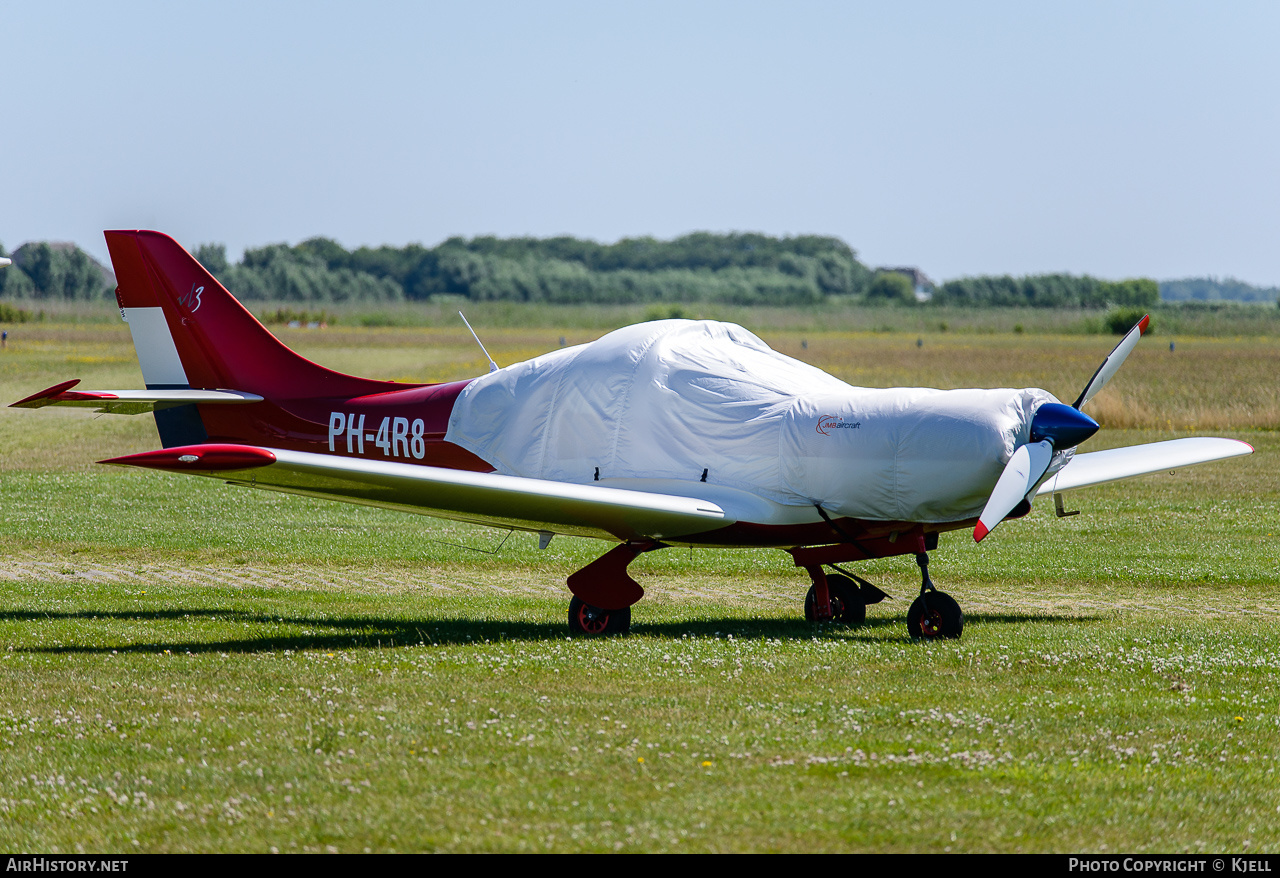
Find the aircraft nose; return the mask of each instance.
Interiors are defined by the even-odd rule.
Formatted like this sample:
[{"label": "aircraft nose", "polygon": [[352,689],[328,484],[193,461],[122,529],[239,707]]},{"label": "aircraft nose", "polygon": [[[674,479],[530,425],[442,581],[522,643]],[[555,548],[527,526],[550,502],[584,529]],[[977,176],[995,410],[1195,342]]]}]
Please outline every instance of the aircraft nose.
[{"label": "aircraft nose", "polygon": [[1061,403],[1046,403],[1037,410],[1031,422],[1030,438],[1033,443],[1048,439],[1055,450],[1077,446],[1092,436],[1099,428],[1099,424],[1093,419],[1077,409]]}]

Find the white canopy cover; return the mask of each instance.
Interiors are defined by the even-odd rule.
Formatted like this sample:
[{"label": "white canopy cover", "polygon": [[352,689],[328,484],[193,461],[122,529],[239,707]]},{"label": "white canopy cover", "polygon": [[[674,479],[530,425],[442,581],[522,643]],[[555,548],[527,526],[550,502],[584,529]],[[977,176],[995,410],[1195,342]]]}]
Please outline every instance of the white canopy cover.
[{"label": "white canopy cover", "polygon": [[870,520],[941,522],[977,517],[1015,448],[1028,441],[1029,425],[1036,408],[1057,398],[1039,389],[941,390],[918,388],[871,389],[851,386],[812,366],[773,351],[754,334],[737,325],[711,321],[665,320],[624,327],[588,344],[562,349],[476,378],[464,389],[453,409],[446,438],[479,456],[502,474],[586,484],[598,479],[687,479],[692,496],[705,468],[708,482],[730,486],[788,505],[820,505],[828,512]]}]

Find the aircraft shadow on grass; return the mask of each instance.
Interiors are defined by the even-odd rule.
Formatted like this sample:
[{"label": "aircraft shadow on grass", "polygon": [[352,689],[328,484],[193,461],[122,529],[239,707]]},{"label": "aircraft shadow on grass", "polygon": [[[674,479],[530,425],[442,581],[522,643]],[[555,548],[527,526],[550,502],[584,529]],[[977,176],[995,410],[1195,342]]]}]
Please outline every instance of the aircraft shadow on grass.
[{"label": "aircraft shadow on grass", "polygon": [[[313,633],[271,633],[235,639],[205,640],[158,639],[152,642],[59,644],[50,646],[13,646],[13,652],[36,654],[172,653],[176,654],[296,652],[422,646],[474,646],[497,642],[559,641],[567,639],[563,624],[556,622],[536,623],[471,619],[412,619],[349,616],[336,618],[286,616],[213,609],[129,611],[84,611],[75,612],[15,611],[0,612],[0,621],[23,622],[53,621],[178,622],[203,621],[319,629]],[[911,641],[906,637],[886,639],[877,630],[901,625],[897,616],[871,618],[858,627],[784,619],[724,617],[635,625],[634,634],[676,640],[688,637],[719,639],[730,635],[741,640],[773,638],[791,640],[830,639],[869,642]],[[1056,615],[1003,613],[971,615],[970,623],[1008,625],[1031,623],[1059,625],[1102,621],[1101,615]]]}]

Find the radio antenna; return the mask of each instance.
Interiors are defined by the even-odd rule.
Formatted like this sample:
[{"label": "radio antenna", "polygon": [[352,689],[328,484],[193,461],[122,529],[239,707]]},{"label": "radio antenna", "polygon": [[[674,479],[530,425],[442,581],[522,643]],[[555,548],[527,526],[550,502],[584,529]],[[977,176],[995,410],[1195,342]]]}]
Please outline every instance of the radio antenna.
[{"label": "radio antenna", "polygon": [[485,347],[463,313],[459,310],[459,315],[471,333],[484,354],[489,363],[489,373],[498,371],[499,367],[495,363]]}]

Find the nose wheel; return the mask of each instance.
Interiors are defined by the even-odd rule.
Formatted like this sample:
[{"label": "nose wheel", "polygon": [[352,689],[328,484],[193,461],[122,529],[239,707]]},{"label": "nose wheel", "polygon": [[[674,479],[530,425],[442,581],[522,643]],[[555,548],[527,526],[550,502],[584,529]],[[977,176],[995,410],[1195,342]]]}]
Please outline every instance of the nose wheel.
[{"label": "nose wheel", "polygon": [[961,636],[964,620],[963,612],[957,602],[948,595],[935,589],[928,573],[928,553],[921,552],[916,554],[916,561],[921,570],[922,582],[920,595],[912,604],[907,613],[907,626],[909,635],[914,639],[957,639]]}]

